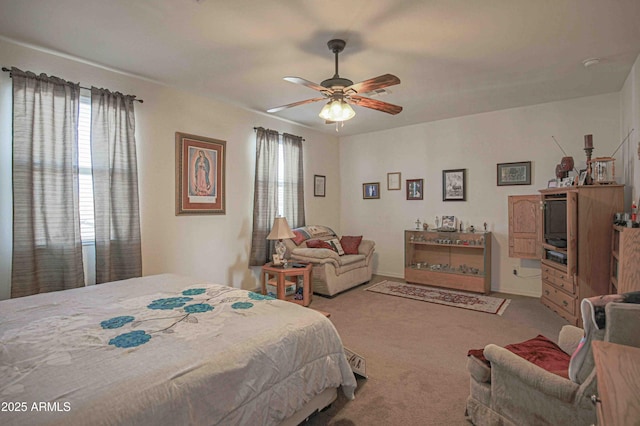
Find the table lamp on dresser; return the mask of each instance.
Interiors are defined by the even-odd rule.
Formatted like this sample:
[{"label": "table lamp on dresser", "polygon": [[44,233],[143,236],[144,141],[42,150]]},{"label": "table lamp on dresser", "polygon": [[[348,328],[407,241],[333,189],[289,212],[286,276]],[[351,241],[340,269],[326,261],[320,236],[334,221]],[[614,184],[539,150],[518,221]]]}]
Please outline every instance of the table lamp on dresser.
[{"label": "table lamp on dresser", "polygon": [[273,255],[273,265],[277,266],[282,265],[287,266],[287,259],[285,259],[286,247],[282,240],[287,239],[295,238],[295,235],[292,231],[285,217],[279,216],[275,218],[271,231],[266,238],[269,240],[276,240],[275,247],[276,254]]}]

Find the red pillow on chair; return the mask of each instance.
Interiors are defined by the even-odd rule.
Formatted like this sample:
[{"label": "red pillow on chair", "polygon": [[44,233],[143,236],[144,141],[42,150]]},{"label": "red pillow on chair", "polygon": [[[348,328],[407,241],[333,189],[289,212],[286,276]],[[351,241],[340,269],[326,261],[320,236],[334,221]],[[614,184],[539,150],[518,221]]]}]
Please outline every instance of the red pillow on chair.
[{"label": "red pillow on chair", "polygon": [[344,236],[340,239],[340,243],[342,246],[345,254],[359,254],[358,249],[363,237],[361,236]]},{"label": "red pillow on chair", "polygon": [[[523,342],[505,346],[505,349],[552,373],[568,379],[568,371],[570,359],[570,355],[566,353],[555,343],[542,335],[538,335],[537,337]],[[489,361],[483,356],[483,349],[468,350],[468,355],[474,356],[485,363],[490,366]]]},{"label": "red pillow on chair", "polygon": [[308,248],[326,248],[332,250],[334,249],[331,245],[324,241],[316,239],[312,239],[314,240],[308,240],[306,243]]},{"label": "red pillow on chair", "polygon": [[306,236],[299,231],[294,230],[293,232],[295,236],[296,237],[291,240],[297,245],[299,245],[306,240]]}]

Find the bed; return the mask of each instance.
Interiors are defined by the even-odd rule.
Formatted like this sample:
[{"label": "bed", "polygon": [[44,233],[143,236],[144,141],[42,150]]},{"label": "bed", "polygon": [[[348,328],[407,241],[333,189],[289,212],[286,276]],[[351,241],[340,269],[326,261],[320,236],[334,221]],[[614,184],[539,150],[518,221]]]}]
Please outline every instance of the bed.
[{"label": "bed", "polygon": [[213,425],[221,424],[246,425],[296,424],[317,409],[331,403],[340,387],[348,399],[353,399],[356,381],[345,355],[341,340],[331,322],[319,312],[255,293],[175,275],[165,274],[121,281],[83,288],[0,301],[0,424],[65,424],[116,425],[120,424]]}]

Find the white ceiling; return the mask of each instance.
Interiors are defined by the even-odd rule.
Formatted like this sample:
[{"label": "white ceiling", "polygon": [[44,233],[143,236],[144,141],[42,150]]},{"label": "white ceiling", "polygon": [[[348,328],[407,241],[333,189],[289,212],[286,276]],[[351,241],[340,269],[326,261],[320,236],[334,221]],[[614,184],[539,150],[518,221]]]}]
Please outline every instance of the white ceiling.
[{"label": "white ceiling", "polygon": [[[340,129],[340,135],[350,135],[493,110],[619,91],[640,51],[640,0],[240,0],[0,0],[0,35],[16,41],[42,47],[263,113],[269,108],[318,96],[314,90],[284,81],[283,76],[298,76],[317,83],[334,75],[334,59],[326,44],[332,38],[344,38],[348,43],[340,57],[340,76],[357,82],[388,73],[398,76],[402,83],[376,99],[403,106],[404,110],[395,116],[355,106],[357,115]],[[327,125],[317,116],[323,104],[319,102],[284,110],[275,116],[326,132],[335,132],[335,126]],[[582,61],[595,56],[601,59],[600,64],[585,69]]]}]

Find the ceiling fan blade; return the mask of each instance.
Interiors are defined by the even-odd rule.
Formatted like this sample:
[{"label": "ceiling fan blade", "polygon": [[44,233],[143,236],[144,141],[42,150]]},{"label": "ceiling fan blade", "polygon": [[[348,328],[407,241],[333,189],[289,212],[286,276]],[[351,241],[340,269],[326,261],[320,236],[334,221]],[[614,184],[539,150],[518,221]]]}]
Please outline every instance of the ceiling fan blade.
[{"label": "ceiling fan blade", "polygon": [[375,90],[387,87],[394,85],[400,84],[400,79],[393,75],[389,74],[385,74],[380,76],[363,81],[352,85],[344,89],[345,93],[349,90],[353,90],[357,93],[366,93]]},{"label": "ceiling fan blade", "polygon": [[403,109],[402,107],[385,102],[356,95],[349,96],[349,101],[354,104],[360,106],[373,109],[394,115],[400,113]]},{"label": "ceiling fan blade", "polygon": [[302,85],[321,92],[330,92],[330,90],[320,85],[299,77],[295,77],[291,76],[292,77],[284,77],[283,79],[285,80],[293,83]]},{"label": "ceiling fan blade", "polygon": [[309,99],[292,103],[285,105],[268,109],[267,112],[269,113],[273,113],[278,112],[285,109],[297,106],[315,102],[319,101],[326,100],[325,96],[320,98],[317,98]]}]

